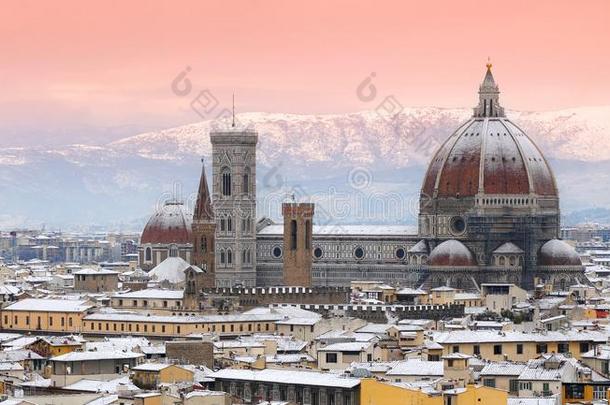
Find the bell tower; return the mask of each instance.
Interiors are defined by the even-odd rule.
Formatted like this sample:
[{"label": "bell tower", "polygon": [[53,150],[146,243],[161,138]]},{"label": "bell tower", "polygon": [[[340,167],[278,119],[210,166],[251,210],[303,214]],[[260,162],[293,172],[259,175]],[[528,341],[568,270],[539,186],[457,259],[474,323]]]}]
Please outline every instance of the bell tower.
[{"label": "bell tower", "polygon": [[314,212],[314,203],[300,203],[292,202],[290,203],[283,203],[282,210],[284,221],[283,262],[283,277],[284,285],[291,286],[301,286],[308,287],[312,285],[312,223]]},{"label": "bell tower", "polygon": [[192,226],[193,244],[193,255],[190,263],[202,269],[203,273],[197,275],[198,280],[195,284],[199,287],[211,288],[215,287],[215,236],[216,224],[206,177],[205,168],[202,159],[202,168],[196,203],[194,210]]},{"label": "bell tower", "polygon": [[213,192],[212,197],[215,211],[216,229],[216,286],[221,287],[239,286],[254,287],[256,283],[256,149],[258,133],[249,129],[238,129],[233,126],[228,130],[210,132],[213,158]]}]

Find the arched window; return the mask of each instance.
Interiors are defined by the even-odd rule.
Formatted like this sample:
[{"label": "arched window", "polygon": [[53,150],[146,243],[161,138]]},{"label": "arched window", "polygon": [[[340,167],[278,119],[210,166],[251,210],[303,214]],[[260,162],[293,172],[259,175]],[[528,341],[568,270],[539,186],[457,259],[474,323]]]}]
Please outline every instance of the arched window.
[{"label": "arched window", "polygon": [[227,230],[228,232],[232,232],[233,228],[232,223],[232,217],[230,216],[228,217],[227,218]]},{"label": "arched window", "polygon": [[242,252],[242,263],[247,263],[246,256],[246,250],[245,248]]},{"label": "arched window", "polygon": [[229,248],[227,251],[227,264],[228,266],[232,266],[233,257],[232,256],[232,252]]},{"label": "arched window", "polygon": [[221,169],[221,193],[225,196],[230,196],[231,194],[231,173],[229,167],[224,167],[226,168]]},{"label": "arched window", "polygon": [[311,249],[311,227],[312,229],[311,221],[309,220],[307,220],[305,224],[305,244],[306,244],[305,248],[307,249]]},{"label": "arched window", "polygon": [[147,247],[145,250],[145,261],[151,261],[152,259],[152,251],[151,247]]},{"label": "arched window", "polygon": [[202,254],[205,254],[207,251],[207,240],[205,236],[202,236],[200,242],[200,250]]},{"label": "arched window", "polygon": [[222,248],[220,251],[220,263],[224,265],[225,263],[225,252]]},{"label": "arched window", "polygon": [[296,220],[291,220],[290,225],[290,249],[292,250],[296,250],[297,246],[297,224]]},{"label": "arched window", "polygon": [[504,266],[506,264],[506,260],[504,256],[500,256],[499,260],[499,264],[500,266]]},{"label": "arched window", "polygon": [[247,263],[251,263],[252,261],[250,248],[249,250],[248,248],[247,253]]},{"label": "arched window", "polygon": [[177,257],[178,255],[178,250],[176,245],[171,245],[170,247],[169,256],[172,257]]},{"label": "arched window", "polygon": [[220,229],[223,233],[226,229],[226,222],[225,218],[221,218],[220,221]]},{"label": "arched window", "polygon": [[249,193],[250,189],[250,169],[251,168],[247,167],[246,168],[243,175],[242,188],[242,193],[246,194]]}]

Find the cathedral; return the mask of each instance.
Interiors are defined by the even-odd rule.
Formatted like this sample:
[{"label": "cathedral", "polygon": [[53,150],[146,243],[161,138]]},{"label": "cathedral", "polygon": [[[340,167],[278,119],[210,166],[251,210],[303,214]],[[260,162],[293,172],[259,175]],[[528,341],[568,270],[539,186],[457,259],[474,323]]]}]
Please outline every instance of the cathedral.
[{"label": "cathedral", "polygon": [[217,287],[298,285],[305,286],[348,286],[352,280],[378,280],[389,284],[428,288],[446,285],[464,290],[477,290],[481,283],[513,283],[529,290],[542,283],[563,289],[575,282],[584,281],[582,262],[572,247],[559,239],[560,225],[559,197],[554,175],[542,152],[520,128],[506,117],[500,101],[500,92],[489,63],[478,92],[479,100],[471,118],[457,128],[433,156],[423,180],[420,196],[418,226],[388,225],[316,225],[314,205],[294,202],[282,205],[284,224],[276,224],[267,219],[256,221],[256,147],[259,135],[254,131],[233,129],[210,134],[212,146],[212,193],[209,192],[205,170],[201,174],[197,202],[193,213],[187,213],[180,202],[170,201],[151,217],[142,234],[139,250],[140,266],[148,271],[167,257],[179,256],[195,265],[202,273],[188,275],[198,280],[196,285]]}]

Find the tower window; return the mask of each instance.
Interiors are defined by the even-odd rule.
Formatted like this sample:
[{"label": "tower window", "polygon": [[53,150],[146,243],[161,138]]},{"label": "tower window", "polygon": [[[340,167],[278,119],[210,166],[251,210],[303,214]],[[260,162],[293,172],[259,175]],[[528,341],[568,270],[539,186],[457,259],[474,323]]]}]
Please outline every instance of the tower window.
[{"label": "tower window", "polygon": [[243,173],[242,189],[242,193],[246,194],[249,193],[250,189],[250,183],[249,185],[250,179],[250,169],[248,168],[246,168],[244,174]]},{"label": "tower window", "polygon": [[227,219],[227,230],[228,232],[232,232],[233,229],[232,224],[232,218],[230,215]]},{"label": "tower window", "polygon": [[292,250],[296,250],[297,248],[297,224],[296,220],[291,220],[290,225],[290,249]]},{"label": "tower window", "polygon": [[205,254],[207,251],[207,240],[205,236],[202,236],[200,242],[200,250],[202,254]]},{"label": "tower window", "polygon": [[311,249],[311,229],[312,225],[310,220],[307,220],[305,224],[305,244],[306,244],[305,248],[307,249]]},{"label": "tower window", "polygon": [[231,174],[229,169],[227,168],[223,168],[221,174],[221,191],[222,195],[226,196],[230,196],[231,194]]},{"label": "tower window", "polygon": [[226,251],[222,250],[220,252],[220,262],[221,264],[225,264],[225,252]]},{"label": "tower window", "polygon": [[147,261],[151,261],[152,259],[152,251],[151,247],[147,247],[145,250],[145,260]]},{"label": "tower window", "polygon": [[227,251],[227,265],[230,266],[232,265],[232,259],[233,261],[232,252],[229,248]]}]

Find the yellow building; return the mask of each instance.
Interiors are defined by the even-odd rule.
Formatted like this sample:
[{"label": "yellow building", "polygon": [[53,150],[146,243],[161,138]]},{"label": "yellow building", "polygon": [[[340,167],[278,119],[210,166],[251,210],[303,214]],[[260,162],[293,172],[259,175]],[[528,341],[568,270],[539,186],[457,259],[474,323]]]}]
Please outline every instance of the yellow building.
[{"label": "yellow building", "polygon": [[45,357],[53,357],[79,350],[83,348],[84,344],[83,340],[74,338],[73,336],[50,336],[46,337],[42,337],[25,347]]},{"label": "yellow building", "polygon": [[87,301],[79,300],[55,299],[41,299],[27,298],[10,305],[2,310],[1,321],[1,327],[5,330],[32,331],[55,332],[71,332],[73,333],[82,331],[82,319],[92,307]]},{"label": "yellow building", "polygon": [[132,369],[134,373],[132,377],[132,380],[134,384],[143,389],[148,389],[153,390],[158,388],[159,384],[168,384],[184,382],[192,382],[194,374],[192,371],[172,364],[150,363],[146,363],[137,366]]},{"label": "yellow building", "polygon": [[467,387],[431,394],[422,391],[381,382],[370,378],[361,380],[360,388],[361,404],[374,405],[443,405],[447,404],[456,405],[479,405],[484,404],[503,405],[507,404],[508,395],[506,391],[496,389],[482,386],[468,385]]},{"label": "yellow building", "polygon": [[220,336],[234,336],[251,334],[257,332],[274,333],[276,329],[276,322],[283,317],[278,314],[241,314],[219,315],[183,316],[172,316],[152,315],[135,313],[96,313],[86,316],[83,321],[83,333],[94,333],[108,335],[121,335],[125,334],[145,336],[183,336],[195,333],[213,333]]},{"label": "yellow building", "polygon": [[485,360],[494,361],[502,361],[506,360],[526,362],[530,359],[536,358],[545,353],[553,353],[569,354],[576,359],[580,359],[581,355],[587,352],[596,344],[605,342],[607,338],[606,334],[598,331],[549,331],[542,333],[527,333],[512,331],[484,331],[461,330],[435,334],[434,341],[443,346],[443,355],[448,355],[452,353],[461,353],[480,357]]}]

